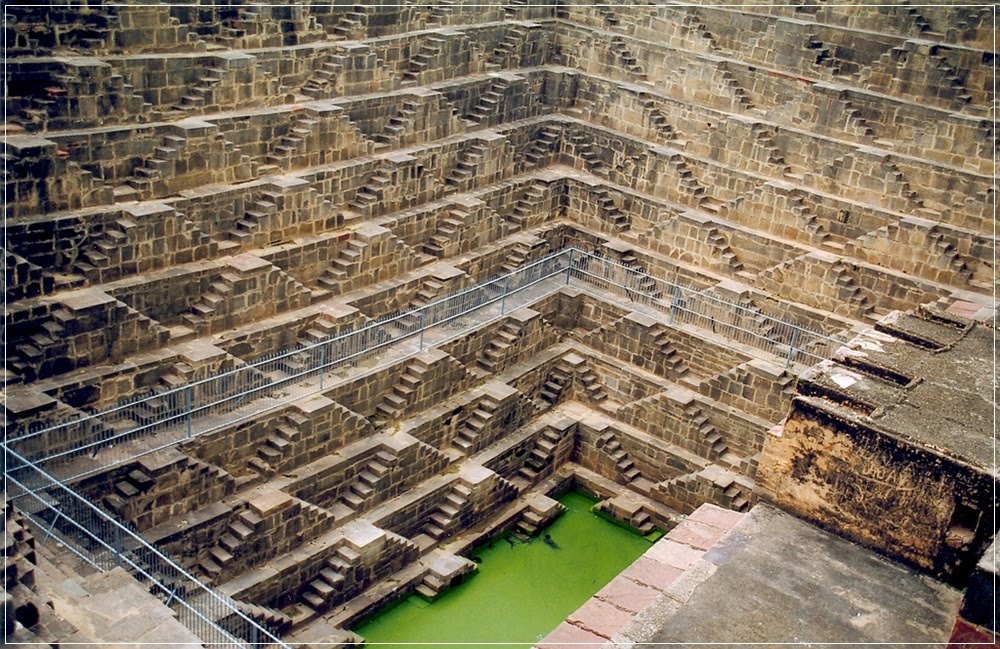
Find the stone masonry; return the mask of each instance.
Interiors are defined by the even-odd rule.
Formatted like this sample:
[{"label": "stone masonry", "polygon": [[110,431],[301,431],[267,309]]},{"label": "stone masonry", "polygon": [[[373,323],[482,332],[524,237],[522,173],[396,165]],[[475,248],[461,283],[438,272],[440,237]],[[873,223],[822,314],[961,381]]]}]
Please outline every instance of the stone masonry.
[{"label": "stone masonry", "polygon": [[[4,17],[8,54],[5,141],[5,417],[11,449],[36,460],[290,643],[358,640],[348,629],[380,603],[409,590],[436,594],[472,566],[454,556],[507,529],[537,529],[546,497],[573,483],[601,496],[600,510],[639,531],[670,530],[696,510],[733,522],[763,500],[961,588],[993,538],[995,505],[983,449],[989,372],[948,371],[982,361],[996,332],[994,40],[989,10],[973,7],[625,5],[389,5],[251,4],[239,0],[221,5],[8,7]],[[573,246],[580,277],[530,286],[488,312],[452,316],[431,344],[371,337],[363,354],[299,377],[321,360],[316,344],[386,322],[411,333],[451,294],[485,295],[533,264]],[[916,392],[979,417],[972,433],[951,421],[945,439],[909,433],[916,416],[899,406]],[[217,416],[199,435],[171,420],[178,408],[235,397],[254,416]],[[675,284],[717,306],[684,320]],[[549,641],[616,634],[569,620]],[[4,595],[7,609],[25,610],[31,568]],[[891,475],[894,495],[866,498],[864,480]],[[654,595],[667,585],[624,580],[631,595]],[[34,542],[17,530],[18,571]],[[609,586],[587,606],[603,608],[618,588]],[[260,397],[266,386],[288,388],[282,397]],[[114,409],[129,417],[87,417]]]}]

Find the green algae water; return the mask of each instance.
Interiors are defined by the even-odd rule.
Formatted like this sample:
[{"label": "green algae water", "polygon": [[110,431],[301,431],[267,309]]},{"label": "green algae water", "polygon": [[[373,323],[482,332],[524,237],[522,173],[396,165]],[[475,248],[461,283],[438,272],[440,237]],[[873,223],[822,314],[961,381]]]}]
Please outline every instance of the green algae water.
[{"label": "green algae water", "polygon": [[510,544],[504,536],[476,549],[471,556],[481,561],[479,571],[432,603],[412,595],[391,604],[353,630],[370,644],[380,647],[406,647],[408,643],[423,643],[423,649],[475,643],[507,643],[512,647],[530,647],[547,634],[645,551],[652,542],[634,532],[614,524],[589,511],[597,500],[579,491],[571,491],[557,498],[567,509],[542,535],[548,532],[557,549],[538,536],[527,543]]}]

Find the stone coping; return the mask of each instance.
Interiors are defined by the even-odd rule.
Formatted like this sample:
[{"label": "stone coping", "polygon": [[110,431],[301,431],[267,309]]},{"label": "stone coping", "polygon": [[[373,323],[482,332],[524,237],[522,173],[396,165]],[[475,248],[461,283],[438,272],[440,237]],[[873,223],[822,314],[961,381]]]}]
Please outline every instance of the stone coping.
[{"label": "stone coping", "polygon": [[695,564],[707,551],[729,533],[745,515],[705,503],[654,545],[571,615],[537,645],[534,649],[571,649],[586,646],[603,646],[607,643],[662,595],[683,601],[694,588],[709,575],[699,570]]}]

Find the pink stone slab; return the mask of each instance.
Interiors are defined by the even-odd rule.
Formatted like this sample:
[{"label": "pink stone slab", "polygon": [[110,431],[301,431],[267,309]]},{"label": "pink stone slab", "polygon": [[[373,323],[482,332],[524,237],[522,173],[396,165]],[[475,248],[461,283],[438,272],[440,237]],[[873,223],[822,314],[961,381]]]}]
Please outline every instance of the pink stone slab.
[{"label": "pink stone slab", "polygon": [[605,638],[609,638],[620,630],[632,620],[632,613],[618,608],[597,598],[592,598],[566,619],[572,624],[580,627]]},{"label": "pink stone slab", "polygon": [[643,556],[638,559],[627,569],[621,575],[640,583],[659,590],[664,590],[682,574],[682,569],[667,565]]},{"label": "pink stone slab", "polygon": [[734,526],[743,518],[744,514],[712,505],[703,505],[688,517],[687,521],[694,521],[724,530],[729,530]]},{"label": "pink stone slab", "polygon": [[669,536],[662,539],[646,552],[643,556],[668,566],[683,570],[691,565],[705,553],[701,550],[673,541],[671,532]]},{"label": "pink stone slab", "polygon": [[669,532],[669,539],[675,542],[685,544],[697,549],[706,550],[714,545],[728,530],[707,525],[694,520],[688,519]]},{"label": "pink stone slab", "polygon": [[636,582],[624,576],[619,575],[596,594],[597,598],[633,614],[637,613],[645,608],[654,601],[661,591]]},{"label": "pink stone slab", "polygon": [[605,643],[606,639],[579,627],[563,622],[540,643],[536,645],[536,649],[572,649],[583,646],[590,645],[597,647],[601,646]]}]

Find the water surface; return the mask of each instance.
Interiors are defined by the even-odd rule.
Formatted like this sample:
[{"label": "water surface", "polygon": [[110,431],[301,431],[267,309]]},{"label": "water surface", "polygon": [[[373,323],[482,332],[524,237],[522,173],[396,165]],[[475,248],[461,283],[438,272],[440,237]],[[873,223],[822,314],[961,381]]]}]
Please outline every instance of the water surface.
[{"label": "water surface", "polygon": [[557,499],[568,509],[546,531],[557,548],[540,536],[527,543],[514,543],[505,536],[476,549],[471,556],[481,559],[479,571],[432,603],[412,595],[391,604],[352,630],[379,648],[406,647],[408,643],[424,643],[426,649],[479,642],[508,643],[512,647],[531,647],[644,552],[651,542],[634,532],[614,524],[589,511],[597,500],[582,492],[571,490]]}]

